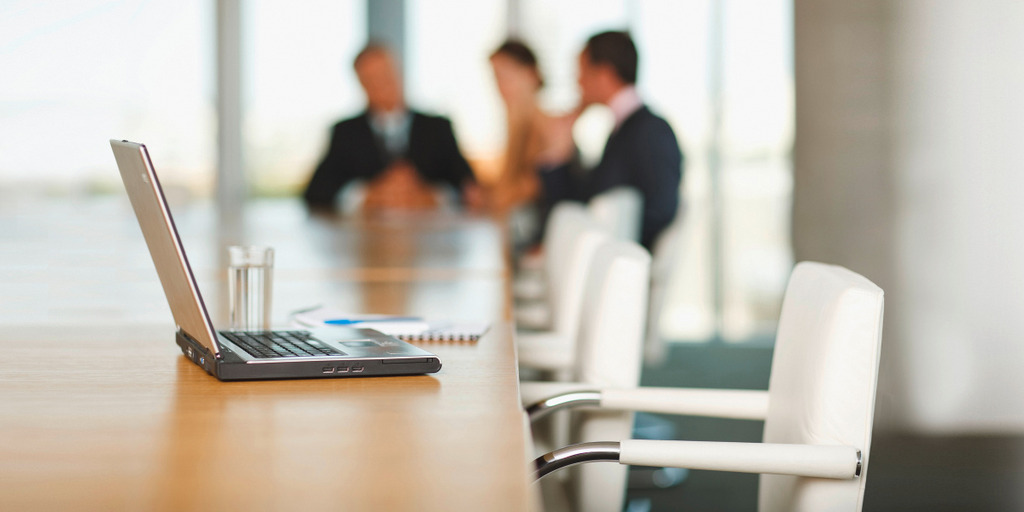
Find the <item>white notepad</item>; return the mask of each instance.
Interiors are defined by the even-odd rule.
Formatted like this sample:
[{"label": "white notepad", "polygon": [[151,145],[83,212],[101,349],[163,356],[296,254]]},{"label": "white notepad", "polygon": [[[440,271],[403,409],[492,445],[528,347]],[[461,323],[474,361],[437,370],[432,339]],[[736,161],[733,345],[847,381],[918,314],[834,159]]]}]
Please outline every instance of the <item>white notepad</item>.
[{"label": "white notepad", "polygon": [[344,321],[346,326],[360,328],[370,328],[405,341],[477,341],[489,328],[489,323],[475,322],[428,321],[421,318],[373,314],[354,314],[327,307],[318,306],[293,312],[290,317],[293,325],[299,328],[320,328],[337,324],[331,322]]}]

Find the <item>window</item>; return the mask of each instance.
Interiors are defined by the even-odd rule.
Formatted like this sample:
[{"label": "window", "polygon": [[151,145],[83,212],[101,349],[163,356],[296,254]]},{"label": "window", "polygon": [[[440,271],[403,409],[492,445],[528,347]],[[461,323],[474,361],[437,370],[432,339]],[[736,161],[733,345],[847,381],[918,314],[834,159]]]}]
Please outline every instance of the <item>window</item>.
[{"label": "window", "polygon": [[[646,101],[672,124],[687,157],[683,188],[687,219],[684,246],[661,322],[665,337],[679,341],[704,341],[718,337],[728,342],[772,338],[785,285],[792,263],[788,222],[792,189],[790,153],[793,132],[791,6],[786,0],[756,1],[705,0],[689,2],[606,0],[545,2],[541,0],[519,0],[517,6],[519,32],[538,52],[548,83],[544,105],[554,111],[570,109],[576,102],[576,57],[589,36],[604,30],[630,30],[641,54],[638,87]],[[610,121],[597,113],[577,127],[577,142],[592,161],[601,153]]]},{"label": "window", "polygon": [[791,3],[783,0],[766,1],[721,2],[721,109],[719,190],[721,199],[720,256],[718,260],[720,333],[724,341],[740,341],[752,339],[773,339],[781,306],[781,300],[793,261],[790,239],[790,207],[792,199],[792,165],[790,156],[794,130]]},{"label": "window", "polygon": [[117,190],[121,187],[107,140],[114,137],[149,143],[165,185],[202,193],[210,191],[213,181],[214,144],[212,32],[212,6],[205,0],[183,0],[178,2],[110,1],[95,0],[56,4],[41,2],[6,2],[0,22],[0,69],[4,69],[0,92],[0,185],[37,185],[48,191]]},{"label": "window", "polygon": [[495,172],[504,147],[504,112],[494,84],[488,58],[490,54],[506,37],[506,0],[452,0],[441,2],[430,0],[406,0],[406,40],[405,85],[410,106],[451,118],[461,150],[477,171],[486,174]]},{"label": "window", "polygon": [[366,42],[366,0],[320,0],[297,3],[257,0],[242,4],[244,139],[243,147],[248,181],[253,195],[294,195],[305,184],[327,147],[331,126],[340,119],[358,114],[365,106],[364,96],[352,69],[352,60]]},{"label": "window", "polygon": [[[554,113],[571,109],[577,101],[576,58],[587,37],[605,29],[630,29],[641,53],[639,90],[653,109],[670,121],[687,156],[683,189],[687,220],[684,249],[661,322],[670,339],[738,341],[771,337],[792,259],[788,226],[792,188],[790,152],[793,136],[792,6],[789,0],[559,0],[404,0],[406,25],[405,72],[407,95],[411,106],[451,117],[463,151],[479,171],[495,170],[504,145],[503,111],[486,58],[512,28],[537,51],[547,85],[541,96],[544,107]],[[15,0],[6,2],[0,22],[0,117],[0,190],[14,190],[11,184],[36,183],[46,190],[120,190],[107,138],[127,138],[149,144],[166,187],[206,196],[213,189],[216,146],[214,0],[166,2],[84,0],[59,5]],[[365,103],[350,63],[367,38],[367,0],[313,0],[297,3],[256,0],[242,2],[244,139],[245,167],[252,194],[294,195],[309,176],[326,147],[330,127],[337,119],[357,114]],[[610,116],[595,107],[577,127],[577,141],[591,162],[600,154],[610,126]]]}]

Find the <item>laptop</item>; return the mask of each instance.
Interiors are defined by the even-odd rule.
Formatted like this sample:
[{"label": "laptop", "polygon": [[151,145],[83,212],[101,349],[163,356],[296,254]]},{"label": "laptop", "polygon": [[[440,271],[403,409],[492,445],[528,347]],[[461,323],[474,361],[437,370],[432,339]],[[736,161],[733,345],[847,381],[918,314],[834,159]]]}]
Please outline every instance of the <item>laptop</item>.
[{"label": "laptop", "polygon": [[145,145],[127,141],[110,140],[111,145],[125,187],[148,247],[176,324],[176,342],[186,357],[209,373],[222,381],[264,379],[327,378],[435,373],[441,369],[441,362],[436,355],[395,338],[371,329],[336,327],[320,329],[284,331],[216,331],[213,327],[177,231],[169,208]]}]

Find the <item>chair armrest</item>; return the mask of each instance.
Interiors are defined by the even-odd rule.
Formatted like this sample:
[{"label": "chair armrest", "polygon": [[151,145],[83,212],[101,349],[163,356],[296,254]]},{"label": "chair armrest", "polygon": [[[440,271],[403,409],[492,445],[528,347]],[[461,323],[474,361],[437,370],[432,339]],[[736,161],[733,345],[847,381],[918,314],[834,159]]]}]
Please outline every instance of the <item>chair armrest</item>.
[{"label": "chair armrest", "polygon": [[588,387],[584,384],[573,382],[539,381],[522,381],[519,383],[520,389],[520,394],[524,408],[551,397],[582,390],[595,390],[594,386]]},{"label": "chair armrest", "polygon": [[661,467],[675,467],[692,469],[767,474],[776,474],[835,479],[853,479],[862,475],[862,455],[860,450],[852,446],[683,441],[625,440],[620,442],[587,442],[560,448],[535,459],[535,480],[568,466],[586,462],[611,461],[626,465]]},{"label": "chair armrest", "polygon": [[644,387],[632,389],[606,389],[601,392],[601,408],[670,414],[700,416],[735,419],[764,420],[767,415],[769,400],[769,392],[760,390],[734,390],[687,388],[665,388]]},{"label": "chair armrest", "polygon": [[753,473],[781,474],[834,479],[853,479],[861,474],[861,451],[852,446],[717,442],[641,440],[625,440],[620,443],[619,462],[623,464],[662,467],[679,467],[693,469]]},{"label": "chair armrest", "polygon": [[[583,406],[597,407],[606,409],[751,420],[764,420],[767,414],[769,399],[768,391],[752,390],[733,390],[682,388],[663,388],[645,387],[628,389],[620,388],[603,388],[599,386],[576,383],[558,383],[558,386],[531,386],[528,393],[522,392],[524,403],[531,403],[527,408],[533,421],[555,410]],[[530,402],[526,400],[546,391],[553,392],[546,399]]]}]

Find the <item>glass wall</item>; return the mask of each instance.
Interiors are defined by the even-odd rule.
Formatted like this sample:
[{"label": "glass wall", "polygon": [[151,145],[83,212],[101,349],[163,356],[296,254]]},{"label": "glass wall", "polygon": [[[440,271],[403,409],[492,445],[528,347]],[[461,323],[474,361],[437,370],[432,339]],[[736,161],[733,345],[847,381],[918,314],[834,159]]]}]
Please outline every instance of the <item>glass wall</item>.
[{"label": "glass wall", "polygon": [[243,63],[243,145],[248,183],[253,195],[293,195],[305,184],[326,148],[332,125],[342,118],[358,114],[366,103],[352,68],[352,60],[366,42],[366,0],[306,0],[297,3],[268,0],[253,0],[242,3]]},{"label": "glass wall", "polygon": [[[772,339],[784,288],[792,263],[789,230],[793,120],[791,9],[789,0],[699,0],[683,2],[668,0],[527,0],[445,1],[407,0],[407,86],[412,104],[451,117],[465,152],[485,175],[501,157],[504,140],[502,111],[487,63],[487,55],[511,31],[536,50],[546,84],[541,96],[544,108],[554,113],[571,110],[577,102],[576,59],[588,36],[603,30],[629,30],[635,38],[641,58],[638,88],[649,105],[671,123],[687,156],[683,189],[686,221],[684,243],[662,321],[663,331],[669,339],[684,341]],[[576,138],[587,162],[596,163],[612,125],[606,108],[592,107],[576,126]]]},{"label": "glass wall", "polygon": [[[601,30],[629,29],[641,53],[639,88],[647,103],[671,123],[686,154],[684,246],[661,325],[668,338],[682,340],[771,338],[792,260],[789,231],[793,113],[791,4],[789,0],[443,0],[405,0],[405,80],[410,105],[452,118],[463,151],[484,178],[497,169],[505,142],[503,111],[488,63],[488,55],[511,31],[536,49],[546,81],[541,104],[552,113],[566,112],[577,103],[576,59],[587,37]],[[58,5],[14,0],[5,2],[0,29],[0,192],[25,183],[42,183],[45,190],[120,190],[106,139],[125,138],[148,142],[166,185],[203,196],[212,191],[216,149],[214,99],[214,0],[163,2],[86,0]],[[331,124],[361,111],[365,102],[350,63],[367,38],[367,0],[310,0],[299,3],[254,0],[242,2],[242,80],[244,161],[248,181],[253,195],[293,195],[303,186],[326,147]],[[609,112],[593,107],[576,126],[577,141],[589,163],[598,159],[612,124]]]},{"label": "glass wall", "polygon": [[754,339],[773,339],[781,304],[781,298],[793,263],[790,236],[790,217],[792,194],[792,172],[791,153],[794,129],[794,105],[792,51],[792,3],[785,0],[758,1],[733,0],[720,3],[721,78],[720,159],[719,184],[721,203],[719,274],[720,278],[718,307],[721,318],[721,335],[727,342]]},{"label": "glass wall", "polygon": [[[771,339],[792,260],[789,232],[793,119],[791,8],[788,0],[707,0],[689,1],[567,0],[554,3],[537,0],[518,0],[518,31],[540,54],[548,85],[545,96],[548,109],[566,110],[576,103],[576,58],[587,37],[602,30],[630,30],[641,54],[638,87],[646,102],[671,123],[687,156],[683,188],[686,220],[685,239],[662,322],[663,331],[669,339],[683,341]],[[599,155],[609,130],[609,116],[596,107],[577,128],[577,141],[592,162]]]},{"label": "glass wall", "polygon": [[494,84],[488,58],[490,54],[505,38],[507,22],[507,0],[406,0],[406,41],[405,84],[409,102],[412,107],[451,118],[460,149],[485,181],[497,171],[497,164],[504,147],[504,112]]},{"label": "glass wall", "polygon": [[185,0],[169,2],[83,0],[75,2],[4,1],[0,28],[0,189],[25,191],[34,186],[48,193],[117,190],[121,187],[107,140],[115,137],[148,143],[167,187],[201,194],[210,192],[213,181],[214,144],[213,83],[213,11],[208,0]]}]

